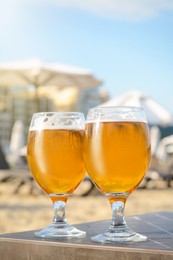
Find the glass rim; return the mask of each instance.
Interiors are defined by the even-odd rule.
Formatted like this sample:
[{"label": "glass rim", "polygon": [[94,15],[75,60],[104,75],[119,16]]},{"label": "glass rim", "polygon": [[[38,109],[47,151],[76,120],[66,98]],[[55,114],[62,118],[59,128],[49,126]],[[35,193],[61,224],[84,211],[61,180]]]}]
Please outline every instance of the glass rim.
[{"label": "glass rim", "polygon": [[147,120],[144,109],[142,107],[132,106],[99,106],[89,109],[86,120],[86,123],[91,122],[95,122],[99,120],[99,121],[104,122],[123,122],[127,121],[132,122],[146,122],[147,124]]},{"label": "glass rim", "polygon": [[83,116],[85,115],[81,112],[74,112],[68,111],[70,112],[64,111],[66,112],[60,111],[46,111],[46,112],[44,111],[42,112],[37,112],[33,113],[32,117],[33,115],[33,117],[35,116],[39,116],[47,114],[54,114],[68,116],[66,117],[70,116],[70,115],[75,117],[76,115],[76,117],[79,116]]},{"label": "glass rim", "polygon": [[94,111],[99,110],[97,111],[101,110],[106,109],[104,110],[111,109],[120,109],[129,110],[127,109],[132,110],[133,108],[133,111],[144,111],[144,108],[136,106],[96,106],[98,107],[94,107],[87,110],[90,111]]},{"label": "glass rim", "polygon": [[69,130],[83,130],[85,125],[85,118],[83,113],[79,112],[66,112],[68,111],[62,112],[37,112],[33,114],[31,120],[29,128],[29,131],[40,130],[56,130],[60,129]]}]

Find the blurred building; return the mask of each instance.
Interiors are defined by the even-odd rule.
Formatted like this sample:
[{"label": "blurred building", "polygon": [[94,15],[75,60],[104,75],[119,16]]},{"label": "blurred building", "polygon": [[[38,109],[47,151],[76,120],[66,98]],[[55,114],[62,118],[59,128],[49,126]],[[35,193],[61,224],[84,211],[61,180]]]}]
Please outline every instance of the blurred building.
[{"label": "blurred building", "polygon": [[39,111],[77,111],[82,112],[86,115],[88,109],[92,107],[96,106],[108,100],[108,94],[106,91],[102,91],[99,87],[95,88],[86,88],[80,89],[74,86],[60,88],[56,86],[39,87],[36,93],[34,86],[30,86],[27,88],[18,87],[10,88],[6,88],[0,87],[0,144],[5,151],[9,145],[11,136],[11,131],[14,124],[17,120],[21,120],[24,124],[26,135],[26,139],[31,118],[33,113]]},{"label": "blurred building", "polygon": [[83,112],[86,115],[89,108],[91,108],[97,106],[102,103],[108,100],[108,93],[105,91],[101,91],[101,90],[97,88],[92,88],[94,89],[81,89],[83,90],[79,91],[78,96],[76,102],[76,110],[79,111]]}]

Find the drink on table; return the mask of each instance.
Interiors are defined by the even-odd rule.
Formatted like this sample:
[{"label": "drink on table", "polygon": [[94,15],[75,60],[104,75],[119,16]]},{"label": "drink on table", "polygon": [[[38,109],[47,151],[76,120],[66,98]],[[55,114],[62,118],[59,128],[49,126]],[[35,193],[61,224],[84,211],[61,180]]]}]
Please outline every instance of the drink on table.
[{"label": "drink on table", "polygon": [[33,115],[31,122],[28,138],[27,152],[28,156],[28,162],[32,173],[35,179],[40,186],[50,197],[54,205],[54,216],[53,221],[50,226],[47,227],[42,230],[35,233],[35,237],[50,238],[66,238],[81,237],[85,236],[85,232],[79,230],[68,224],[65,218],[65,208],[66,202],[69,197],[78,186],[83,179],[86,172],[82,156],[82,145],[85,123],[84,117],[82,113],[64,112],[49,112],[45,113],[37,113]]},{"label": "drink on table", "polygon": [[139,184],[145,175],[149,165],[150,157],[150,141],[148,127],[144,112],[141,108],[131,107],[101,107],[90,109],[87,116],[83,148],[83,155],[86,168],[89,175],[97,187],[110,201],[112,209],[112,223],[108,231],[103,234],[97,235],[91,239],[95,242],[106,243],[138,241],[144,241],[148,238],[144,236],[136,233],[129,228],[126,223],[124,217],[124,209],[127,198]]}]

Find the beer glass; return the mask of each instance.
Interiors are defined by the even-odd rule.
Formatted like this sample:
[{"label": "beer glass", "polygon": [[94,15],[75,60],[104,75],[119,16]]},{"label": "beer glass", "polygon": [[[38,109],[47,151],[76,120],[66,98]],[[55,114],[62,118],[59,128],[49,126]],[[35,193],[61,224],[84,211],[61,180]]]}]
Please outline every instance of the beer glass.
[{"label": "beer glass", "polygon": [[48,194],[52,201],[54,206],[54,215],[53,222],[47,227],[42,230],[35,233],[35,237],[48,238],[71,238],[75,237],[77,238],[85,236],[85,232],[77,229],[68,223],[65,217],[65,210],[66,202],[69,197],[78,186],[83,179],[86,172],[82,157],[82,145],[85,123],[84,117],[82,113],[68,112],[46,112],[44,113],[35,113],[32,118],[29,131],[27,150],[28,162],[30,169],[36,181],[44,191]]},{"label": "beer glass", "polygon": [[106,232],[95,236],[90,239],[95,242],[105,243],[128,242],[135,241],[133,242],[145,241],[148,237],[134,232],[127,225],[124,216],[124,210],[126,201],[128,197],[137,187],[143,178],[147,170],[150,159],[150,141],[148,128],[146,119],[143,108],[133,107],[115,107],[100,107],[89,110],[87,117],[85,131],[83,146],[83,154],[86,170],[96,186],[108,199],[111,205],[112,211],[112,223]]}]

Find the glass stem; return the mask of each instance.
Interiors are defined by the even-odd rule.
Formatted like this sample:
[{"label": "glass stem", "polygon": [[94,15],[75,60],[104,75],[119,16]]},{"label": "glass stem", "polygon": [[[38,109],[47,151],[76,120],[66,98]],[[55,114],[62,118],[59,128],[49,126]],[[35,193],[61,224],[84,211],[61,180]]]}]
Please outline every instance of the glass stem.
[{"label": "glass stem", "polygon": [[66,203],[63,201],[55,201],[54,204],[54,213],[53,224],[67,224],[67,221],[65,217],[65,211]]},{"label": "glass stem", "polygon": [[123,201],[115,201],[111,204],[112,212],[112,222],[111,226],[114,227],[125,227],[127,226],[126,222],[124,218],[124,211],[125,205]]}]

